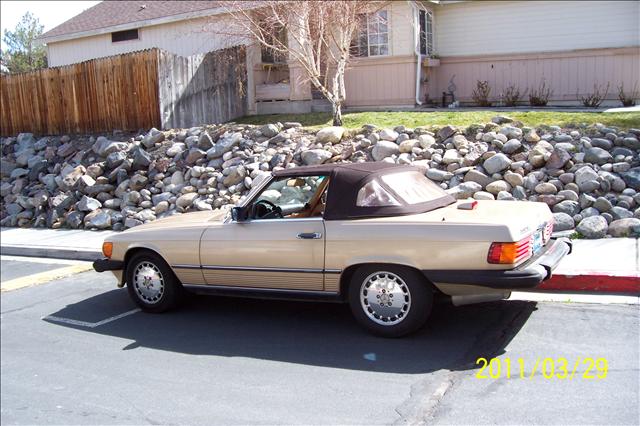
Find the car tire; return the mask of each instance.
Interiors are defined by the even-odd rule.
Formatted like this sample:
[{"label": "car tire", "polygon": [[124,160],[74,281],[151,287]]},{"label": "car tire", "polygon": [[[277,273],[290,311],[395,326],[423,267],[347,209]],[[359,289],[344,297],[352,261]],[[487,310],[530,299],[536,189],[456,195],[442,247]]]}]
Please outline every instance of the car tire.
[{"label": "car tire", "polygon": [[367,265],[359,268],[353,274],[349,288],[349,303],[353,314],[358,323],[374,334],[385,337],[399,337],[415,332],[425,324],[433,306],[433,291],[431,285],[420,272],[408,267],[392,265]]},{"label": "car tire", "polygon": [[133,301],[145,312],[158,313],[164,312],[173,308],[176,306],[182,293],[182,287],[173,272],[162,258],[158,254],[151,252],[145,251],[134,254],[132,258],[127,262],[126,277],[128,292]]}]

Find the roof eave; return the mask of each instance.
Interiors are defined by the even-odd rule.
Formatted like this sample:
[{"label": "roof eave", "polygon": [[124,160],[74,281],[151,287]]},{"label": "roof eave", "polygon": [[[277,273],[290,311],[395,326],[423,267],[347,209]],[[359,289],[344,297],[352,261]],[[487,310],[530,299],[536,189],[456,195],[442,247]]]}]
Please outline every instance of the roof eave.
[{"label": "roof eave", "polygon": [[46,44],[71,40],[105,34],[120,31],[165,24],[196,18],[219,15],[226,13],[226,9],[220,7],[213,9],[207,9],[191,12],[152,19],[138,21],[117,25],[100,28],[91,30],[46,37],[46,33],[42,36],[38,37],[36,40]]}]

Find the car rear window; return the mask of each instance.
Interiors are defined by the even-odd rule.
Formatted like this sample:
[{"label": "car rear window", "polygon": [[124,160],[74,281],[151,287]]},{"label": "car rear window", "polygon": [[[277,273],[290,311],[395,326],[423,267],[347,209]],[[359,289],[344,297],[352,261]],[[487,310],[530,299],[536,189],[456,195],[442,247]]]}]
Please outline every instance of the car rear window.
[{"label": "car rear window", "polygon": [[[438,199],[447,195],[442,189],[421,174],[415,171],[409,171],[405,172],[385,174],[380,177],[365,184],[359,191],[357,196],[356,205],[360,207],[368,207],[399,206],[403,204],[413,205],[427,202]],[[384,185],[381,185],[378,179],[381,179]],[[385,186],[391,190],[386,189]]]},{"label": "car rear window", "polygon": [[406,203],[411,205],[431,201],[443,197],[446,193],[442,189],[420,173],[415,171],[406,171],[408,172],[395,173],[382,175],[381,179],[386,185]]},{"label": "car rear window", "polygon": [[370,207],[393,206],[400,206],[401,204],[393,195],[379,184],[375,179],[366,184],[358,191],[356,205],[360,207]]}]

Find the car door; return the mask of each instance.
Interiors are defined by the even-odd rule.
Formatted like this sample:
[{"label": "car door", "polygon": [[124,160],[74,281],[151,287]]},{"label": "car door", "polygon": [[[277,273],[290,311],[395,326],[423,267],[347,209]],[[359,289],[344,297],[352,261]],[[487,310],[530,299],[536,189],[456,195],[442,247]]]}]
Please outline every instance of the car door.
[{"label": "car door", "polygon": [[305,290],[322,291],[324,285],[325,227],[322,215],[309,217],[305,214],[314,210],[308,203],[319,197],[319,188],[301,191],[293,198],[290,193],[297,189],[288,185],[290,178],[283,187],[281,182],[267,185],[263,191],[255,197],[256,202],[266,199],[283,210],[283,217],[252,217],[243,222],[229,221],[217,227],[207,228],[202,237],[200,247],[200,258],[205,279],[208,285],[290,290]]}]

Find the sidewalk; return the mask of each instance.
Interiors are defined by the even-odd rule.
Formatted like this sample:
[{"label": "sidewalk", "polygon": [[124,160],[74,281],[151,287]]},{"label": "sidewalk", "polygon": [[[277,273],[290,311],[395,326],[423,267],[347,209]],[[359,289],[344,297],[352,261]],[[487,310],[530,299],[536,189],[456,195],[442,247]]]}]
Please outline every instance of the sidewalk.
[{"label": "sidewalk", "polygon": [[4,255],[24,256],[93,261],[101,256],[102,244],[105,238],[116,232],[110,231],[94,231],[63,229],[58,229],[0,228],[0,253]]},{"label": "sidewalk", "polygon": [[[596,240],[573,240],[573,253],[565,257],[554,273],[551,279],[544,283],[534,291],[565,292],[592,292],[640,294],[640,245],[638,239],[628,238],[612,238]],[[0,228],[0,253],[4,255],[43,257],[92,261],[102,256],[101,249],[103,239],[115,232],[109,231],[94,231],[59,229],[58,230],[42,229]]]},{"label": "sidewalk", "polygon": [[595,240],[573,240],[573,253],[565,257],[554,273],[551,279],[543,283],[537,290],[562,291],[622,293],[629,293],[640,294],[640,254],[639,240],[632,238],[611,238]]}]

